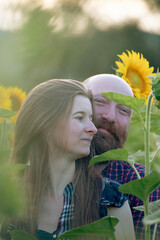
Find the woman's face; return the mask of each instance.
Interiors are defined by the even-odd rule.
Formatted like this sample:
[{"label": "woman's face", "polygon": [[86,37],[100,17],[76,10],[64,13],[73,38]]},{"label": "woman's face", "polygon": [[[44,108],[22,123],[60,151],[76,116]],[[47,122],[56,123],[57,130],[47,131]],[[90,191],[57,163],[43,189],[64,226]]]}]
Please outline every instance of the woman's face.
[{"label": "woman's face", "polygon": [[64,119],[61,121],[59,123],[54,131],[54,147],[56,147],[61,151],[70,159],[76,159],[81,157],[86,156],[90,153],[90,149],[91,141],[93,136],[97,131],[97,130],[92,121],[92,108],[90,100],[86,97],[80,95],[76,95],[78,96],[75,96],[73,102],[73,106],[71,110],[71,112],[64,124]]}]

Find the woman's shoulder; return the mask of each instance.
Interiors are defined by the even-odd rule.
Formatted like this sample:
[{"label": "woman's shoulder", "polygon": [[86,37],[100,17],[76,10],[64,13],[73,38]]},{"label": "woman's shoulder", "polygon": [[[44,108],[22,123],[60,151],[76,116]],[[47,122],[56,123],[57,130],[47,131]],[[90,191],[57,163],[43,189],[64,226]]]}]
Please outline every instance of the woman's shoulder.
[{"label": "woman's shoulder", "polygon": [[102,183],[103,181],[103,186],[101,198],[101,206],[110,207],[121,207],[128,198],[128,195],[126,194],[121,193],[118,189],[118,188],[120,185],[119,183],[108,178],[103,178]]}]

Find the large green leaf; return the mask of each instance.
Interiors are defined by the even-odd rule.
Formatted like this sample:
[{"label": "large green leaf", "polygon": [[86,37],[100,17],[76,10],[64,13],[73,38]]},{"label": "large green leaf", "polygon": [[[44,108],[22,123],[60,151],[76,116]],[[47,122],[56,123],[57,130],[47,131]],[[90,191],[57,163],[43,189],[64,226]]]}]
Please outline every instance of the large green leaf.
[{"label": "large green leaf", "polygon": [[[154,127],[155,123],[158,123],[160,119],[160,115],[159,114],[151,113],[150,115],[151,119],[151,123]],[[139,121],[139,116],[138,118],[137,114],[133,114],[132,117],[131,124],[137,124]],[[145,120],[146,112],[141,112],[141,115],[144,122]]]},{"label": "large green leaf", "polygon": [[128,156],[128,161],[131,165],[135,163],[136,162],[136,158],[141,155],[142,151],[140,150],[138,150],[138,151]]},{"label": "large green leaf", "polygon": [[145,201],[153,190],[155,190],[160,184],[160,174],[155,171],[154,171],[148,175],[148,176],[141,179],[135,180],[123,185],[119,186],[119,191],[122,191],[120,192],[125,193],[132,194],[138,197],[143,201]]},{"label": "large green leaf", "polygon": [[149,215],[145,217],[144,218],[143,220],[144,224],[149,225],[155,224],[156,223],[160,223],[160,209],[157,211],[156,211]]},{"label": "large green leaf", "polygon": [[141,108],[144,104],[145,100],[143,99],[138,99],[134,97],[128,96],[121,94],[113,92],[106,92],[108,93],[104,92],[106,93],[100,93],[108,99],[112,100],[119,103],[132,109],[136,112],[139,113]]},{"label": "large green leaf", "polygon": [[3,216],[12,217],[18,214],[21,208],[22,210],[23,205],[22,192],[18,184],[17,185],[16,173],[12,166],[7,164],[1,163],[0,170],[0,195],[1,193],[0,202],[0,215]]},{"label": "large green leaf", "polygon": [[0,150],[0,162],[5,161],[7,161],[9,158],[11,151],[12,150]]},{"label": "large green leaf", "polygon": [[[158,201],[149,202],[149,214],[150,214],[160,209],[160,200],[156,200]],[[133,208],[140,211],[144,211],[144,205],[139,206]]]},{"label": "large green leaf", "polygon": [[0,117],[4,118],[8,118],[13,116],[17,114],[18,113],[7,109],[0,109]]},{"label": "large green leaf", "polygon": [[14,230],[10,232],[12,239],[13,240],[36,240],[38,239],[34,236],[24,231],[20,230]]},{"label": "large green leaf", "polygon": [[115,160],[120,160],[128,162],[128,153],[127,149],[124,149],[120,148],[122,149],[117,149],[108,151],[100,155],[94,157],[90,160],[89,167],[94,164],[99,163],[104,161]]},{"label": "large green leaf", "polygon": [[[114,234],[115,230],[114,228],[117,224],[119,221],[117,218],[108,216],[89,224],[85,225],[65,232],[60,235],[59,238],[60,239],[64,239],[62,238],[69,239],[77,238],[83,235],[94,235],[105,236],[110,238],[114,240],[115,240],[115,238]],[[94,237],[93,238],[94,240]]]},{"label": "large green leaf", "polygon": [[151,127],[150,131],[156,133],[158,135],[160,135],[160,127],[154,127],[156,126],[152,127]]}]

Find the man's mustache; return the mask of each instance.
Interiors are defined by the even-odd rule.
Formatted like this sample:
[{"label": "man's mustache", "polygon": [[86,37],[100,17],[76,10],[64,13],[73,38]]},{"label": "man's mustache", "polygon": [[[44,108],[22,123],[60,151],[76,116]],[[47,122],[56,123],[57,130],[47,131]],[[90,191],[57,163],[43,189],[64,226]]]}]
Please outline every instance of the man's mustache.
[{"label": "man's mustache", "polygon": [[116,135],[117,137],[117,133],[114,123],[109,122],[108,120],[100,119],[95,119],[94,123],[97,129],[98,128],[102,128],[106,130],[114,136]]}]

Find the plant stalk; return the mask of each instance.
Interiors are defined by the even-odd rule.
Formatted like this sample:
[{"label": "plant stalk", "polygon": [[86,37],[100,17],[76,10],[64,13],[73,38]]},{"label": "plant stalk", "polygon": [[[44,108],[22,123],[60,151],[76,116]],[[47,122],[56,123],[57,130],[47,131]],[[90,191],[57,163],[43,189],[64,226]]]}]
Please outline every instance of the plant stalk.
[{"label": "plant stalk", "polygon": [[[145,146],[145,177],[149,175],[150,173],[150,118],[151,106],[153,95],[151,92],[148,98],[146,111],[145,126],[145,132],[144,136]],[[150,240],[150,227],[149,225],[145,225],[145,240]],[[145,210],[144,212],[144,216],[148,216],[149,210],[149,197],[144,203]]]}]

